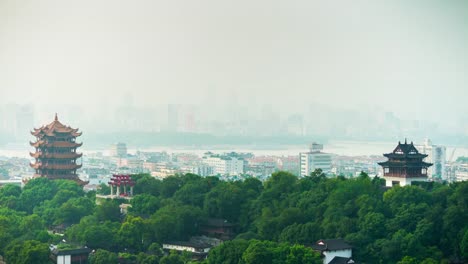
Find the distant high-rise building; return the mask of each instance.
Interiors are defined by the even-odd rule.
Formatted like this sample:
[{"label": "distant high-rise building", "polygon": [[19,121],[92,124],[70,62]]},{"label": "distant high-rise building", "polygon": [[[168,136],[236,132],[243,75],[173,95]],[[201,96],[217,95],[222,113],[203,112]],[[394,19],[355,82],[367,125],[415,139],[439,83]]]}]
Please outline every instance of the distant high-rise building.
[{"label": "distant high-rise building", "polygon": [[395,185],[405,186],[417,181],[427,181],[427,170],[433,164],[422,161],[428,155],[419,153],[413,143],[407,144],[406,139],[404,144],[399,143],[392,153],[382,154],[389,159],[388,161],[377,163],[383,167],[384,177],[387,187],[391,187]]},{"label": "distant high-rise building", "polygon": [[27,140],[28,136],[28,132],[30,128],[34,125],[34,111],[32,105],[26,105],[8,104],[0,107],[0,134],[6,136],[7,134],[10,138],[19,142]]},{"label": "distant high-rise building", "polygon": [[288,117],[286,122],[287,126],[287,134],[297,136],[301,136],[305,135],[305,128],[303,119],[304,119],[302,115],[299,114],[295,114]]},{"label": "distant high-rise building", "polygon": [[15,133],[15,138],[18,140],[25,140],[27,137],[27,132],[34,124],[34,112],[32,106],[28,105],[22,105],[24,106],[19,106],[16,111],[16,115],[15,122],[16,120]]},{"label": "distant high-rise building", "polygon": [[179,116],[178,105],[173,104],[169,104],[168,107],[167,123],[167,127],[169,132],[177,132],[178,130],[179,123],[178,116]]},{"label": "distant high-rise building", "polygon": [[81,143],[76,143],[76,138],[83,134],[77,130],[60,123],[56,114],[55,120],[51,123],[34,130],[31,134],[36,137],[36,142],[30,144],[35,148],[35,153],[30,153],[31,157],[35,158],[35,163],[31,164],[31,166],[35,171],[33,178],[38,177],[46,177],[50,179],[64,179],[73,180],[82,185],[87,184],[78,178],[77,171],[82,165],[77,163],[77,159],[83,155],[75,151],[83,144]]},{"label": "distant high-rise building", "polygon": [[115,157],[126,157],[127,155],[127,147],[125,143],[120,143],[121,142],[111,145],[110,152],[110,156]]},{"label": "distant high-rise building", "polygon": [[300,153],[300,176],[305,177],[303,176],[308,176],[317,169],[321,169],[325,174],[331,173],[332,161],[332,155],[327,153],[322,152],[323,148],[323,144],[312,143],[309,152]]},{"label": "distant high-rise building", "polygon": [[416,145],[416,147],[420,153],[426,154],[428,156],[424,160],[429,163],[433,163],[433,166],[428,168],[428,177],[434,179],[447,180],[447,176],[445,171],[446,153],[446,147],[444,146],[433,145],[430,139],[426,139],[423,145]]},{"label": "distant high-rise building", "polygon": [[184,109],[184,119],[183,132],[185,132],[192,133],[196,131],[196,124],[195,115],[193,107],[189,106]]}]

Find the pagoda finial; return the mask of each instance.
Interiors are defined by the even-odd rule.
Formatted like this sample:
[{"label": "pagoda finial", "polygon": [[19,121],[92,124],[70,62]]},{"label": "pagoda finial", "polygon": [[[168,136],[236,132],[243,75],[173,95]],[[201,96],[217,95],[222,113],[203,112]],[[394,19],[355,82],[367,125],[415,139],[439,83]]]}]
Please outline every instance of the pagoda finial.
[{"label": "pagoda finial", "polygon": [[55,121],[58,121],[58,116],[56,112],[55,115]]}]

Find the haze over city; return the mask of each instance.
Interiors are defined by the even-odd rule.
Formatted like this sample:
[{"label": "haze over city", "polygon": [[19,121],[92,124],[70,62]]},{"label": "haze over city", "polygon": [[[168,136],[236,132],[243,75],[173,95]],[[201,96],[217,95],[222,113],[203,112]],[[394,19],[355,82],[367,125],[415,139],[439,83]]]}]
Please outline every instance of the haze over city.
[{"label": "haze over city", "polygon": [[[55,112],[91,133],[94,129],[110,130],[114,120],[128,116],[141,119],[142,127],[155,123],[151,130],[165,129],[168,104],[187,105],[199,123],[209,120],[230,123],[266,119],[273,125],[278,119],[298,118],[309,124],[324,117],[339,131],[345,120],[372,127],[375,123],[358,121],[379,114],[388,119],[379,121],[391,123],[394,118],[420,122],[419,126],[447,135],[467,136],[467,106],[466,101],[468,82],[467,48],[468,32],[466,12],[468,5],[461,0],[442,4],[436,1],[355,1],[351,2],[341,1],[238,1],[231,3],[224,1],[98,1],[0,1],[0,104],[26,105],[33,108],[36,126],[50,120]],[[332,133],[330,128],[323,132],[318,128],[315,134]],[[2,119],[9,113],[2,111]],[[315,130],[312,125],[306,131]],[[200,128],[198,132],[210,131]]]},{"label": "haze over city", "polygon": [[80,0],[0,0],[0,264],[76,264],[221,264],[313,264],[388,263],[407,264],[468,263],[468,1],[404,0],[289,0],[194,0]]}]

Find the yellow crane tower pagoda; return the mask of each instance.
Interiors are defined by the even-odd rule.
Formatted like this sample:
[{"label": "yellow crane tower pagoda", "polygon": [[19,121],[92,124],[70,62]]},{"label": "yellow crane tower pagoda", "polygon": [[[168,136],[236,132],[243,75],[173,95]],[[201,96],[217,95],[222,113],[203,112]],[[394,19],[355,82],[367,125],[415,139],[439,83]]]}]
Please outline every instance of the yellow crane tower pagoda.
[{"label": "yellow crane tower pagoda", "polygon": [[77,148],[83,145],[81,143],[77,143],[76,138],[82,135],[78,130],[62,124],[58,119],[57,113],[53,122],[32,131],[31,134],[36,137],[36,142],[30,142],[31,146],[35,148],[35,152],[29,154],[35,159],[35,163],[30,164],[35,171],[33,178],[41,177],[45,177],[52,180],[59,179],[64,179],[76,181],[79,185],[84,185],[88,183],[83,181],[77,176],[77,169],[81,168],[82,164],[77,164],[77,159],[81,158],[83,153],[77,153]]}]

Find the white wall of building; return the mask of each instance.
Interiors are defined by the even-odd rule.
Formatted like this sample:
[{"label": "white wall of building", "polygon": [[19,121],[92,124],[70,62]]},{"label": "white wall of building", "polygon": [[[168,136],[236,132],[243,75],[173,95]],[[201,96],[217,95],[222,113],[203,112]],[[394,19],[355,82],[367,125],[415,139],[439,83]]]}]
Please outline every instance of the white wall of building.
[{"label": "white wall of building", "polygon": [[393,186],[393,182],[399,182],[399,185],[403,187],[404,186],[411,185],[413,181],[414,182],[424,182],[428,180],[425,178],[413,178],[395,177],[391,177],[385,176],[384,178],[386,182],[386,187],[391,187]]},{"label": "white wall of building", "polygon": [[181,251],[196,252],[195,248],[193,247],[177,245],[165,244],[163,244],[163,248],[165,249]]},{"label": "white wall of building", "polygon": [[210,248],[201,248],[201,250],[197,250],[197,249],[191,246],[176,245],[170,244],[163,244],[163,249],[174,250],[180,251],[197,252],[209,252]]},{"label": "white wall of building", "polygon": [[458,169],[454,176],[455,176],[455,181],[468,181],[468,164],[462,164],[458,166]]},{"label": "white wall of building", "polygon": [[57,257],[57,264],[71,264],[71,255],[60,255],[58,256]]},{"label": "white wall of building", "polygon": [[350,249],[346,249],[346,250],[328,251],[324,251],[323,254],[326,257],[323,259],[323,263],[326,264],[327,264],[333,260],[333,258],[338,256],[339,257],[351,258],[352,256],[352,250]]},{"label": "white wall of building", "polygon": [[208,165],[208,166],[213,167],[213,174],[228,175],[236,175],[244,173],[244,161],[243,159],[239,159],[235,157],[217,156],[209,156],[203,158],[203,162]]},{"label": "white wall of building", "polygon": [[325,173],[330,173],[332,166],[332,155],[327,153],[319,152],[306,152],[304,153],[300,153],[300,176],[308,176],[317,169],[321,169]]}]

